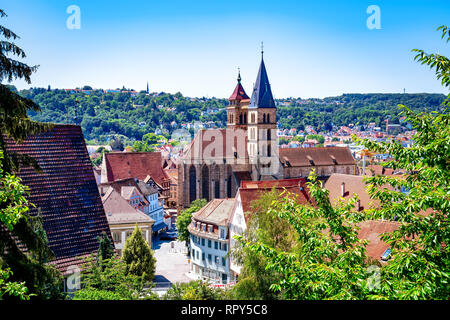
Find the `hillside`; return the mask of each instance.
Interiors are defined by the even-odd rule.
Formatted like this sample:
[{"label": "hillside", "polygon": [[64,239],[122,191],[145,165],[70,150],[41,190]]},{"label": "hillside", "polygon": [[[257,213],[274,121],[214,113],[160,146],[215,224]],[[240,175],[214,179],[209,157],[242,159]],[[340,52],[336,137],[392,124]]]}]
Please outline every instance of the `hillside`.
[{"label": "hillside", "polygon": [[[191,123],[198,120],[210,127],[214,126],[221,127],[225,126],[227,100],[215,98],[188,98],[179,94],[155,93],[148,95],[144,92],[134,93],[129,91],[109,92],[98,90],[75,91],[58,89],[50,90],[39,88],[19,91],[22,96],[32,99],[42,107],[42,113],[29,113],[32,119],[45,122],[66,123],[81,123],[85,138],[94,142],[107,142],[113,135],[120,134],[125,143],[136,140],[141,140],[144,134],[160,129],[163,135],[168,136],[183,123]],[[421,93],[419,94],[345,94],[341,96],[322,99],[303,99],[297,98],[277,99],[278,109],[278,120],[280,127],[302,129],[307,125],[311,125],[320,130],[330,130],[332,125],[341,126],[351,123],[364,125],[374,121],[379,127],[388,116],[391,123],[399,123],[398,104],[403,104],[415,110],[439,110],[441,102],[446,98],[443,94],[433,94]]]}]

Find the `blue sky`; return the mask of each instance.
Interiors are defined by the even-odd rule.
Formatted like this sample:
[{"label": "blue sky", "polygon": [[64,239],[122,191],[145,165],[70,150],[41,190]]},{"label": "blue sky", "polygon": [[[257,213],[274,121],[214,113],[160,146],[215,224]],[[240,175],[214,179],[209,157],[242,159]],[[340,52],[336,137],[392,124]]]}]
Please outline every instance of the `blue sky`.
[{"label": "blue sky", "polygon": [[[443,24],[450,25],[450,0],[413,1],[409,0],[367,1],[363,0],[317,1],[225,1],[147,0],[143,1],[85,0],[3,0],[0,6],[9,15],[0,22],[20,35],[21,39],[16,43],[28,53],[27,63],[40,65],[39,70],[33,75],[31,87],[71,88],[89,85],[95,88],[115,88],[123,86],[143,91],[149,81],[150,91],[179,92],[187,96],[229,97],[235,86],[238,66],[240,68],[245,90],[250,94],[260,62],[260,42],[264,41],[264,58],[275,98],[292,97],[322,97],[339,95],[343,93],[396,92],[435,92],[448,93],[435,78],[434,73],[413,60],[411,49],[418,48],[450,56],[450,45],[441,40],[436,28]],[[72,30],[65,26],[69,15],[66,10],[69,5],[78,5],[81,11],[81,28]],[[369,5],[378,5],[381,13],[381,29],[368,29],[366,23],[370,15],[366,11]],[[23,81],[14,81],[17,88],[29,88]]]}]

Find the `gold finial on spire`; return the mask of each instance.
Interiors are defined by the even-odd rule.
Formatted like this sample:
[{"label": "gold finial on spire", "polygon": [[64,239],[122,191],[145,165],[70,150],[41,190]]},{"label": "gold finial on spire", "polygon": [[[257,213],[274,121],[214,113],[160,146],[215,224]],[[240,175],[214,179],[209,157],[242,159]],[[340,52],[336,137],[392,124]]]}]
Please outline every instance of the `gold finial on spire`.
[{"label": "gold finial on spire", "polygon": [[264,50],[264,45],[262,40],[261,45],[261,54],[263,58]]}]

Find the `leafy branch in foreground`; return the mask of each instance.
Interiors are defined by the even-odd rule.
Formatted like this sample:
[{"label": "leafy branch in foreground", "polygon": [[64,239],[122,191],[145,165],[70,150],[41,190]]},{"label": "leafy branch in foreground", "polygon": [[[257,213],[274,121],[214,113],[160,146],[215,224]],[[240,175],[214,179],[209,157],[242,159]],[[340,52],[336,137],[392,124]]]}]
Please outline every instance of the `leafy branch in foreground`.
[{"label": "leafy branch in foreground", "polygon": [[241,236],[236,237],[244,246],[264,257],[268,262],[266,266],[266,270],[273,270],[281,274],[281,280],[271,286],[272,290],[283,292],[283,299],[305,299],[309,300],[328,299],[364,299],[369,293],[367,269],[369,265],[365,247],[368,241],[357,239],[358,229],[356,225],[362,218],[362,214],[354,210],[357,199],[356,195],[346,204],[340,203],[333,207],[328,199],[328,191],[322,188],[314,171],[309,178],[308,188],[315,205],[303,205],[288,197],[273,201],[268,213],[286,220],[293,227],[297,234],[300,247],[294,252],[287,252],[273,248],[259,241],[250,241]]},{"label": "leafy branch in foreground", "polygon": [[[383,235],[382,239],[391,246],[391,258],[382,271],[381,294],[390,299],[448,299],[450,295],[450,232],[448,215],[450,210],[450,119],[449,114],[425,113],[416,114],[402,105],[406,119],[417,129],[417,133],[413,138],[416,144],[410,148],[405,148],[393,141],[386,143],[377,143],[367,140],[358,141],[370,150],[391,155],[394,159],[386,163],[388,167],[405,169],[408,173],[402,177],[390,176],[377,176],[365,178],[370,196],[380,201],[380,208],[368,210],[368,216],[372,219],[393,219],[400,223],[399,230]],[[392,186],[393,190],[383,188],[384,184]]]}]

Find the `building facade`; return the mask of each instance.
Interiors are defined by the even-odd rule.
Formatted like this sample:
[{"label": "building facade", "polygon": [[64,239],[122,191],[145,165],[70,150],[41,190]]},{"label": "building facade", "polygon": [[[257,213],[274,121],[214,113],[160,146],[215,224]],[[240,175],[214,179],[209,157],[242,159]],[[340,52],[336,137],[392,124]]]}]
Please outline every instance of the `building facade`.
[{"label": "building facade", "polygon": [[347,147],[323,148],[293,148],[279,149],[277,131],[277,112],[263,57],[250,99],[246,93],[241,83],[241,77],[239,72],[236,86],[229,100],[229,105],[227,109],[227,129],[217,129],[199,130],[190,144],[185,150],[178,164],[178,210],[189,206],[193,200],[201,198],[208,200],[235,197],[241,182],[249,180],[258,181],[305,177],[314,169],[318,175],[325,178],[335,173],[357,174],[356,162]]},{"label": "building facade", "polygon": [[234,199],[215,199],[199,211],[193,214],[192,221],[188,228],[191,235],[190,238],[190,271],[193,276],[204,281],[208,281],[214,284],[229,284],[235,281],[230,272],[230,260],[228,256],[229,248],[229,219],[234,203]]},{"label": "building facade", "polygon": [[134,207],[116,191],[113,187],[109,187],[102,199],[105,212],[111,232],[115,248],[120,256],[125,245],[126,239],[130,237],[134,230],[136,225],[140,228],[145,239],[151,248],[152,244],[152,228],[155,222],[155,221],[146,214]]}]

